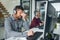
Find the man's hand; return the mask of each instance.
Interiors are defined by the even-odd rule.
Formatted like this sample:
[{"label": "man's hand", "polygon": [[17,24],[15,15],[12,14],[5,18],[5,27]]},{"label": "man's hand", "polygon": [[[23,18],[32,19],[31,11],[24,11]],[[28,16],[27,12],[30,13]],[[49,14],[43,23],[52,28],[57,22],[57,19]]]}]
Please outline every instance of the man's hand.
[{"label": "man's hand", "polygon": [[40,22],[40,26],[44,25],[44,24],[43,20],[41,24]]},{"label": "man's hand", "polygon": [[30,31],[26,34],[29,36],[33,36],[34,34],[35,33],[31,30],[28,30]]},{"label": "man's hand", "polygon": [[21,15],[23,20],[26,21],[27,19],[27,14],[23,13]]}]

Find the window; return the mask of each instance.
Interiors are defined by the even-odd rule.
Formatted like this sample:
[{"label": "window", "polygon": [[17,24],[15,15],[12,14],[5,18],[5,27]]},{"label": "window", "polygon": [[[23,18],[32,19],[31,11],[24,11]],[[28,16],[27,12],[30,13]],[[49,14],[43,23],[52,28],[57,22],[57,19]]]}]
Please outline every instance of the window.
[{"label": "window", "polygon": [[26,14],[28,14],[28,18],[30,22],[31,20],[31,3],[32,5],[31,0],[22,0],[22,5]]}]

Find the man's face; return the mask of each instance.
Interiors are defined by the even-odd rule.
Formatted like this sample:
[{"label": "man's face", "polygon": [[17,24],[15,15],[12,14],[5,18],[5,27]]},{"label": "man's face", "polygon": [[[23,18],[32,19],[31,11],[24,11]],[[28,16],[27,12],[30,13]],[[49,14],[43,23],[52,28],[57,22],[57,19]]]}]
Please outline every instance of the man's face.
[{"label": "man's face", "polygon": [[20,18],[21,18],[21,14],[23,13],[23,10],[19,9],[17,9],[17,17]]},{"label": "man's face", "polygon": [[39,19],[40,17],[40,12],[36,12],[36,15]]}]

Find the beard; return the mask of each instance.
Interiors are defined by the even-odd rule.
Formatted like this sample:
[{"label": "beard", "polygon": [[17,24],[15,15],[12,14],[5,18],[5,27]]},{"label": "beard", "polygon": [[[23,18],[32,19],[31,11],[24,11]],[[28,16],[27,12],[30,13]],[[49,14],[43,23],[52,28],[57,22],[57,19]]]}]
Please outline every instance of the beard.
[{"label": "beard", "polygon": [[22,19],[22,15],[21,17],[18,17],[18,20],[21,20]]}]

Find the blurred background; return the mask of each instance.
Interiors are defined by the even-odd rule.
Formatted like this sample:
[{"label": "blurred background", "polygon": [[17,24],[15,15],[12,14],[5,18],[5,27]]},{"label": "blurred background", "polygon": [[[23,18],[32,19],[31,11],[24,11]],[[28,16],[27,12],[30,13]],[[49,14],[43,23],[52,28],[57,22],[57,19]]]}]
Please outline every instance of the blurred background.
[{"label": "blurred background", "polygon": [[[31,20],[32,20],[34,16],[34,12],[36,9],[40,10],[41,14],[41,18],[40,16],[41,20],[45,21],[45,19],[44,19],[46,15],[44,14],[49,13],[48,15],[51,17],[51,15],[55,18],[56,18],[55,22],[56,20],[56,25],[58,25],[53,28],[55,34],[58,34],[60,36],[60,30],[59,32],[60,28],[60,0],[0,0],[0,39],[3,39],[4,37],[4,31],[5,33],[4,28],[4,22],[5,18],[6,18],[12,15],[14,10],[13,10],[16,5],[20,5],[23,6],[24,10],[29,16],[29,21],[31,24]],[[52,28],[53,24],[54,26],[53,21],[50,29],[52,30]],[[47,1],[47,2],[46,3],[46,1]],[[53,20],[54,22],[54,19]],[[48,29],[47,28],[47,30],[48,30]],[[59,37],[59,38],[60,38],[60,37]]]}]

